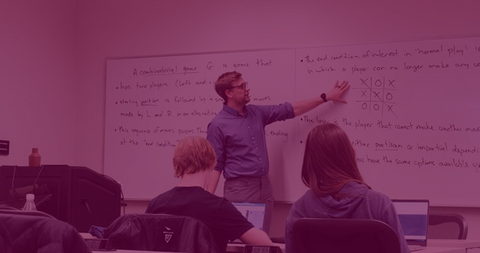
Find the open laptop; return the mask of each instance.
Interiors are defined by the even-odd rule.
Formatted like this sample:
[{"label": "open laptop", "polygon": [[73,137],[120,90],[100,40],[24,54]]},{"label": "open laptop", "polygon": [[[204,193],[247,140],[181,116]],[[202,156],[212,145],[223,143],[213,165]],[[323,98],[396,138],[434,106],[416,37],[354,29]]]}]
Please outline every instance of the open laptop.
[{"label": "open laptop", "polygon": [[406,240],[409,247],[410,251],[416,251],[424,249],[427,245],[428,218],[429,214],[429,200],[402,200],[396,199],[392,200],[398,215],[399,220],[401,224],[404,234]]},{"label": "open laptop", "polygon": [[[232,201],[232,203],[240,212],[245,218],[257,228],[263,231],[264,231],[265,224],[267,212],[266,211],[266,203],[264,202],[248,202]],[[240,240],[236,240],[232,242],[241,242]]]}]

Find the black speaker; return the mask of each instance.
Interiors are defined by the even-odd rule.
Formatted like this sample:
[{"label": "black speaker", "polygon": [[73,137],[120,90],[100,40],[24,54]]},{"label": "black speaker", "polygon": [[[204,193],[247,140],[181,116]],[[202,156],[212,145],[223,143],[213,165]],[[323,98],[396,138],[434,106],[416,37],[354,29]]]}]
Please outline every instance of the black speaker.
[{"label": "black speaker", "polygon": [[37,210],[42,211],[70,224],[76,228],[79,232],[88,232],[91,225],[101,226],[106,227],[115,219],[120,216],[121,208],[123,201],[121,187],[116,181],[106,176],[85,167],[74,167],[66,165],[44,165],[37,167],[11,166],[0,166],[0,204],[11,206],[20,209],[25,202],[25,194],[30,193],[35,194],[35,201],[37,205]]}]

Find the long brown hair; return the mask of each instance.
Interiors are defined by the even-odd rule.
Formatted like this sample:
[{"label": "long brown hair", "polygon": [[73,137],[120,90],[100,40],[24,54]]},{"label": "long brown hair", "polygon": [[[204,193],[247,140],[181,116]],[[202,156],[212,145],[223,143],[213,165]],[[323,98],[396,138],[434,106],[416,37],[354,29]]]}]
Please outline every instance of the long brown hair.
[{"label": "long brown hair", "polygon": [[344,197],[337,194],[348,182],[356,182],[365,184],[359,171],[354,150],[350,141],[346,133],[337,125],[330,123],[325,123],[317,126],[310,131],[307,138],[302,169],[302,180],[305,185],[310,188],[316,195],[323,196],[331,195],[335,197]]}]

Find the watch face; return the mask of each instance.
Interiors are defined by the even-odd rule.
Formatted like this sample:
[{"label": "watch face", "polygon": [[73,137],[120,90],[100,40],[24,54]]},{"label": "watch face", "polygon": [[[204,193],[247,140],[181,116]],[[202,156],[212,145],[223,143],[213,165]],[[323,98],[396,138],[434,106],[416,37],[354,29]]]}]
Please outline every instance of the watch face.
[{"label": "watch face", "polygon": [[321,97],[325,103],[326,101],[327,103],[326,95],[327,94],[323,93],[322,92]]}]

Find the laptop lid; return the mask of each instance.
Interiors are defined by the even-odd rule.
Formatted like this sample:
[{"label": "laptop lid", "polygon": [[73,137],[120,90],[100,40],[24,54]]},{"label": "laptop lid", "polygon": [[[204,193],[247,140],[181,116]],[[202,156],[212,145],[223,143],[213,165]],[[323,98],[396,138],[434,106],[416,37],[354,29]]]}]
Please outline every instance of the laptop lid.
[{"label": "laptop lid", "polygon": [[266,218],[266,203],[264,202],[232,202],[232,204],[236,207],[245,218],[257,228],[263,231],[266,231],[264,230]]},{"label": "laptop lid", "polygon": [[407,244],[411,245],[415,245],[426,246],[427,244],[428,219],[429,213],[429,200],[398,200],[392,200],[398,215],[399,220],[401,224]]}]

